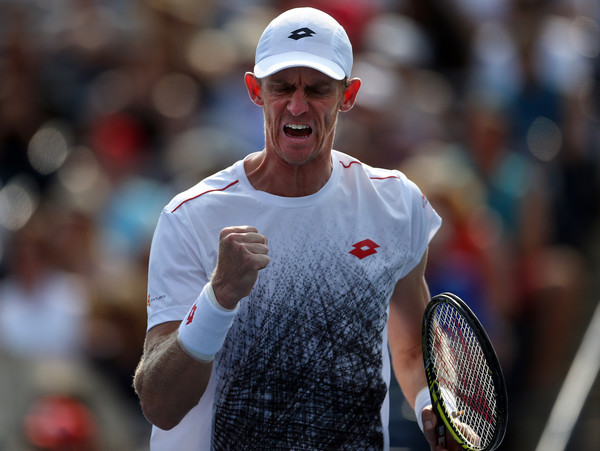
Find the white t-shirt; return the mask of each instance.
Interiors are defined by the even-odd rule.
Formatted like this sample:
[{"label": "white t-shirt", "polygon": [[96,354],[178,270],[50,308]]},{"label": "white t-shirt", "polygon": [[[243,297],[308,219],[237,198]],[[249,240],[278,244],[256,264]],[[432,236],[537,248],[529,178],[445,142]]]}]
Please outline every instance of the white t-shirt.
[{"label": "white t-shirt", "polygon": [[237,448],[244,449],[386,449],[388,445],[388,411],[387,398],[390,376],[390,366],[387,349],[387,319],[389,300],[397,282],[416,266],[442,221],[419,189],[400,172],[372,168],[345,154],[333,150],[333,171],[329,181],[318,193],[303,197],[281,197],[253,189],[246,176],[242,160],[175,197],[163,210],[154,235],[150,257],[148,299],[148,329],[165,321],[183,320],[217,264],[219,232],[226,226],[252,225],[269,239],[270,264],[261,271],[251,294],[240,302],[237,314],[221,351],[216,356],[209,385],[201,400],[172,431],[153,428],[151,448],[196,450]]}]

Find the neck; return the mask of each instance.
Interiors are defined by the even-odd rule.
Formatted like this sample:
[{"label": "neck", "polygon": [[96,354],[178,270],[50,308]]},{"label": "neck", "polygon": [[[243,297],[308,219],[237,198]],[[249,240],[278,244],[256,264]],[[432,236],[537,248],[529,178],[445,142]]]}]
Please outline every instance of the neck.
[{"label": "neck", "polygon": [[300,197],[317,193],[328,181],[332,173],[331,152],[321,153],[314,159],[302,165],[291,165],[276,157],[270,157],[268,151],[264,150],[246,159],[244,166],[248,179],[255,189],[284,197]]}]

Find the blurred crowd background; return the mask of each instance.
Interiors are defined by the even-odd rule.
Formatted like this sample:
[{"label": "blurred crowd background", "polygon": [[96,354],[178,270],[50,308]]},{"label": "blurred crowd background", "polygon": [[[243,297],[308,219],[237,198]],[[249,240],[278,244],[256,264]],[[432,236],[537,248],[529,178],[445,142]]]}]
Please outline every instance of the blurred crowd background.
[{"label": "blurred crowd background", "polygon": [[[504,450],[533,450],[598,296],[600,172],[600,5],[596,0],[151,0],[0,0],[0,450],[146,450],[149,431],[131,387],[132,375],[141,353],[146,327],[146,270],[151,235],[162,207],[176,193],[264,145],[262,110],[250,103],[241,76],[253,67],[254,48],[265,25],[280,12],[292,6],[316,6],[330,13],[346,27],[355,48],[354,75],[364,80],[355,109],[341,116],[335,147],[373,165],[400,169],[418,183],[445,221],[431,246],[428,279],[432,293],[451,290],[466,299],[487,327],[503,365],[509,391],[510,419]],[[426,450],[409,406],[395,386],[392,392],[391,440],[393,446],[412,451]],[[600,389],[596,385],[579,422],[569,449],[596,451],[600,443]]]}]

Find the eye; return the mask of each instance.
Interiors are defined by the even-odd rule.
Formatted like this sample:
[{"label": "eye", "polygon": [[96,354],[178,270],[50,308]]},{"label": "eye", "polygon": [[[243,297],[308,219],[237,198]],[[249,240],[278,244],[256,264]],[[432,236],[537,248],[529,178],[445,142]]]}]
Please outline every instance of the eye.
[{"label": "eye", "polygon": [[305,92],[307,96],[320,97],[322,97],[330,95],[332,91],[332,87],[328,84],[322,84],[324,85],[319,84],[319,85],[310,86],[306,88]]},{"label": "eye", "polygon": [[286,84],[274,84],[271,88],[272,92],[276,94],[287,94],[293,91],[293,86]]}]

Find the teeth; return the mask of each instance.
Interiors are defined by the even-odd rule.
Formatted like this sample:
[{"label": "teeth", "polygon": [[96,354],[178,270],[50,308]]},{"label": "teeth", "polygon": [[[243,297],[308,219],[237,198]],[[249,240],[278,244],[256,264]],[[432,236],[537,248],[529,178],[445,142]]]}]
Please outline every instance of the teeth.
[{"label": "teeth", "polygon": [[306,125],[305,125],[287,124],[287,127],[297,130],[307,129],[310,128]]}]

